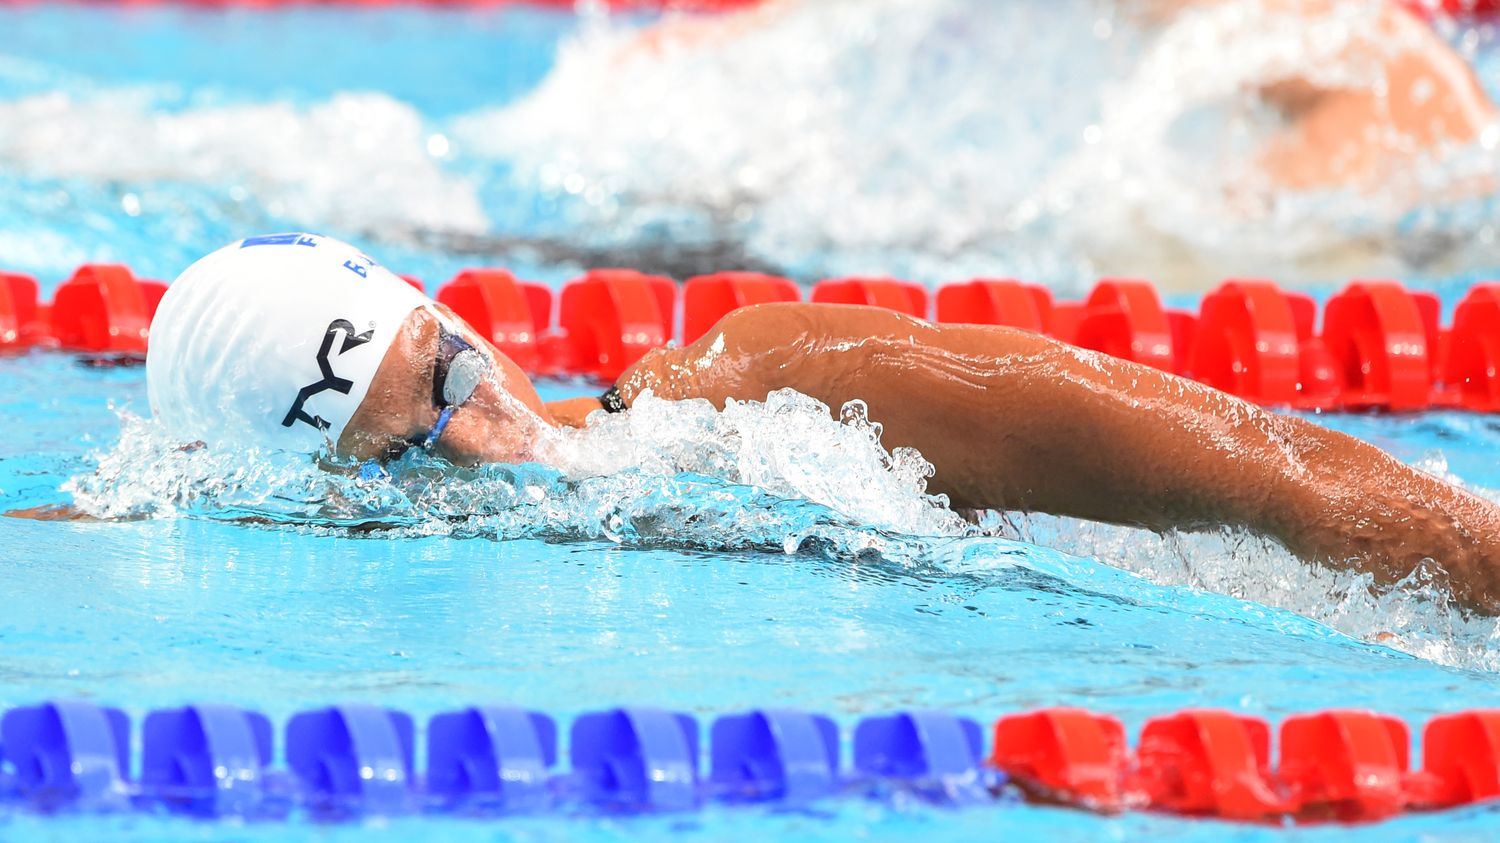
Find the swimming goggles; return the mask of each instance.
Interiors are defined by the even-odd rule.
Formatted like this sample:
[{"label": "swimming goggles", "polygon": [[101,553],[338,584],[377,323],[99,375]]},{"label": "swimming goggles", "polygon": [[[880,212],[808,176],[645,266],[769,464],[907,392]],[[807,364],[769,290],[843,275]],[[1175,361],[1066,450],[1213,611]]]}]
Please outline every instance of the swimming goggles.
[{"label": "swimming goggles", "polygon": [[419,444],[425,449],[431,449],[438,441],[449,422],[455,410],[470,399],[489,371],[489,361],[474,345],[439,322],[439,344],[433,367],[432,397],[433,405],[440,410],[437,421]]},{"label": "swimming goggles", "polygon": [[437,420],[426,434],[412,437],[394,444],[378,459],[368,460],[360,466],[359,472],[361,479],[372,479],[387,476],[382,465],[398,459],[410,448],[417,447],[430,451],[437,443],[448,425],[455,410],[471,398],[489,371],[490,363],[487,357],[472,344],[439,321],[439,344],[433,363],[432,400],[439,413]]}]

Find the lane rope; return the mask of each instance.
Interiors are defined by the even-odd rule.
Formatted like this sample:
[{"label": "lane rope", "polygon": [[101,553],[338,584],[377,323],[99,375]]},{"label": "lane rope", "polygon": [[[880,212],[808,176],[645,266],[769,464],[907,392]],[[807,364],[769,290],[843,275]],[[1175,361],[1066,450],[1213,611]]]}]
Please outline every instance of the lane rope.
[{"label": "lane rope", "polygon": [[1371,822],[1413,811],[1438,810],[1500,798],[1500,709],[1434,716],[1423,728],[1421,767],[1412,769],[1409,729],[1400,719],[1368,711],[1334,710],[1289,716],[1280,725],[1273,765],[1270,724],[1261,719],[1223,710],[1187,710],[1147,720],[1132,747],[1119,720],[1083,709],[1054,708],[1000,716],[986,731],[973,719],[931,709],[864,716],[846,736],[828,716],[794,709],[766,708],[716,717],[704,739],[694,716],[657,708],[623,707],[580,714],[570,722],[567,770],[560,769],[558,721],[543,712],[483,704],[433,715],[425,725],[425,757],[417,764],[417,721],[404,711],[367,704],[338,705],[295,713],[278,733],[264,713],[207,702],[147,712],[138,729],[124,710],[82,701],[58,700],[10,709],[0,719],[0,804],[37,812],[169,812],[208,817],[337,819],[417,813],[584,815],[692,811],[714,804],[796,805],[827,798],[888,798],[897,790],[928,803],[956,806],[1032,801],[1109,813],[1132,810],[1257,822]]},{"label": "lane rope", "polygon": [[[1394,280],[1354,280],[1318,308],[1313,298],[1264,279],[1228,279],[1203,297],[1196,312],[1166,308],[1151,283],[1138,279],[1104,278],[1080,301],[1058,301],[1042,286],[1013,279],[981,279],[945,284],[932,291],[917,283],[879,276],[823,279],[810,287],[809,301],[881,306],[941,323],[989,324],[1026,330],[1194,379],[1261,405],[1319,411],[1460,409],[1484,413],[1500,412],[1500,282],[1477,283],[1458,303],[1450,325],[1440,324],[1441,304],[1435,293],[1409,290]],[[690,344],[732,310],[758,303],[802,301],[804,289],[787,278],[748,272],[721,272],[689,278],[685,283],[628,269],[591,269],[556,292],[496,267],[465,270],[437,289],[436,296],[533,376],[582,375],[610,383],[647,352],[675,340]],[[38,283],[31,276],[0,271],[0,353],[52,348],[87,355],[90,361],[129,361],[141,358],[148,348],[150,321],[167,285],[137,277],[124,265],[90,264],[79,267],[48,302],[38,301]],[[403,276],[421,290],[422,280]]]}]

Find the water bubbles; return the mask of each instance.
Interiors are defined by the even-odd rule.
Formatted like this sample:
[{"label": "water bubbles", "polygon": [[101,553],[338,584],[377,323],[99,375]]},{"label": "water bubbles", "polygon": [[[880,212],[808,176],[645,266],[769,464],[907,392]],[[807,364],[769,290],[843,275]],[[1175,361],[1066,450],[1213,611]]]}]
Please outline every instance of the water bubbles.
[{"label": "water bubbles", "polygon": [[991,525],[996,534],[1054,548],[1135,572],[1156,583],[1202,589],[1292,611],[1354,638],[1386,646],[1441,664],[1492,670],[1500,669],[1500,660],[1488,643],[1500,630],[1500,619],[1466,616],[1455,607],[1442,565],[1429,559],[1399,583],[1387,588],[1377,587],[1369,574],[1346,568],[1335,569],[1302,562],[1273,541],[1233,530],[1158,534],[1145,530],[1037,515],[1008,518]]},{"label": "water bubbles", "polygon": [[1495,150],[1500,144],[1500,125],[1492,124],[1483,129],[1479,137],[1478,143],[1484,150],[1491,151]]},{"label": "water bubbles", "polygon": [[1433,80],[1429,77],[1423,77],[1415,82],[1410,93],[1412,103],[1419,105],[1425,103],[1433,97],[1437,90],[1436,86]]}]

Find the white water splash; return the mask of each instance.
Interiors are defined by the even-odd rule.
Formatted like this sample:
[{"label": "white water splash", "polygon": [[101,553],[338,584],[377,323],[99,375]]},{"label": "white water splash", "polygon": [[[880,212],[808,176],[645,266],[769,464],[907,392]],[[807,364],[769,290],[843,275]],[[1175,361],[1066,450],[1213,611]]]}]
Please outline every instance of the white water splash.
[{"label": "white water splash", "polygon": [[[1266,141],[1284,128],[1257,95],[1261,86],[1299,75],[1323,84],[1371,88],[1384,83],[1378,66],[1335,59],[1357,39],[1379,41],[1374,2],[1347,0],[1314,21],[1250,0],[1188,10],[1165,25],[1144,26],[1119,8],[1089,1],[997,3],[986,0],[826,0],[784,3],[721,21],[670,20],[645,31],[620,24],[587,29],[561,51],[552,75],[524,102],[460,119],[453,130],[471,153],[511,160],[522,190],[570,199],[578,236],[607,243],[656,236],[738,239],[770,261],[814,271],[908,273],[922,278],[1011,272],[1067,288],[1102,274],[1144,272],[1163,282],[1197,286],[1245,271],[1318,281],[1393,270],[1493,238],[1487,196],[1464,200],[1458,186],[1498,170],[1493,131],[1472,148],[1444,150],[1441,160],[1420,161],[1388,190],[1290,190],[1270,184],[1256,165]],[[1500,260],[1488,246],[1472,259]]]},{"label": "white water splash", "polygon": [[[1078,263],[1055,249],[1039,249],[995,225],[1036,186],[1060,147],[1070,146],[1094,109],[1104,67],[1091,54],[1081,61],[1061,61],[1070,50],[1098,51],[1081,4],[990,4],[976,15],[975,3],[945,0],[916,4],[899,0],[836,0],[703,24],[677,22],[681,37],[613,27],[591,28],[561,49],[553,74],[529,98],[513,106],[458,120],[453,131],[470,153],[512,160],[523,190],[578,198],[579,226],[593,237],[626,241],[663,230],[682,237],[745,239],[752,251],[776,262],[815,254],[849,271],[899,272],[928,254],[950,264],[963,252],[1011,236],[1005,247],[1060,270]],[[1074,84],[1066,101],[1044,97],[1023,71],[1044,64],[1055,81]]]},{"label": "white water splash", "polygon": [[888,453],[880,444],[880,424],[869,422],[863,402],[850,402],[835,422],[824,404],[787,388],[771,393],[765,402],[731,401],[721,413],[705,400],[665,401],[644,393],[633,402],[629,414],[597,414],[586,429],[565,431],[546,456],[572,477],[609,477],[632,471],[661,476],[701,475],[737,485],[754,487],[778,498],[805,500],[823,506],[865,526],[916,536],[955,535],[965,531],[964,521],[947,508],[945,498],[926,495],[926,481],[933,467],[913,449],[903,447]]},{"label": "white water splash", "polygon": [[[0,173],[77,179],[135,194],[104,199],[158,214],[157,187],[189,183],[203,188],[172,214],[221,215],[227,228],[277,220],[391,241],[429,232],[516,237],[518,228],[588,248],[724,241],[789,271],[901,274],[934,280],[1012,273],[1070,291],[1103,274],[1144,274],[1163,284],[1202,287],[1230,274],[1272,275],[1292,284],[1324,283],[1359,275],[1455,272],[1500,263],[1500,230],[1492,223],[1495,179],[1500,129],[1397,174],[1384,191],[1288,190],[1269,184],[1254,164],[1268,138],[1285,128],[1257,94],[1260,85],[1300,75],[1328,84],[1379,87],[1377,69],[1334,59],[1374,27],[1371,0],[1337,0],[1336,13],[1308,22],[1248,0],[1189,9],[1165,24],[1141,25],[1129,6],[1088,0],[803,0],[739,16],[670,19],[649,29],[608,18],[564,43],[551,75],[524,100],[449,121],[430,120],[384,94],[347,92],[311,106],[279,102],[201,105],[223,94],[201,89],[188,107],[151,88],[110,88],[69,77],[66,91],[0,102]],[[162,226],[179,240],[193,237],[192,222],[174,217]],[[12,60],[0,72],[27,79],[39,71]],[[37,264],[24,252],[5,249],[15,263]],[[12,227],[27,227],[28,205]]]},{"label": "white water splash", "polygon": [[842,543],[878,545],[881,533],[911,537],[963,535],[969,528],[942,499],[924,492],[932,466],[908,448],[892,455],[879,445],[879,426],[868,423],[859,404],[847,408],[844,422],[833,419],[826,406],[791,391],[781,391],[762,402],[734,402],[722,414],[703,401],[666,402],[644,394],[628,415],[598,416],[588,429],[560,432],[538,446],[556,466],[493,466],[458,472],[415,453],[392,467],[391,477],[369,480],[321,470],[306,456],[278,452],[185,448],[166,437],[155,422],[124,414],[122,438],[93,474],[77,476],[64,487],[83,511],[102,518],[196,516],[261,519],[324,526],[378,525],[419,534],[483,535],[498,538],[540,536],[720,547],[796,547],[820,528],[836,528]]},{"label": "white water splash", "polygon": [[146,186],[176,183],[222,188],[227,200],[251,200],[275,217],[305,220],[347,231],[398,235],[415,229],[479,233],[489,227],[471,180],[447,172],[428,148],[431,135],[416,110],[379,93],[344,93],[304,109],[285,103],[247,104],[165,110],[150,92],[121,89],[89,94],[48,93],[0,103],[0,168],[43,176]]},{"label": "white water splash", "polygon": [[1500,669],[1500,655],[1492,646],[1500,637],[1500,618],[1466,617],[1453,602],[1445,572],[1436,563],[1421,567],[1393,587],[1377,587],[1369,574],[1315,565],[1302,561],[1274,541],[1233,530],[1199,533],[1167,533],[1031,514],[1001,519],[994,527],[997,535],[1050,547],[1137,573],[1154,583],[1208,591],[1294,612],[1356,639],[1381,644],[1439,664],[1494,671]]},{"label": "white water splash", "polygon": [[701,401],[669,402],[642,395],[629,414],[596,415],[588,429],[564,432],[538,449],[558,465],[490,466],[474,471],[454,470],[414,454],[394,466],[392,476],[372,481],[320,470],[305,455],[181,448],[149,421],[126,415],[119,445],[101,457],[96,472],[76,477],[66,485],[80,509],[103,518],[196,517],[255,520],[321,529],[381,529],[398,535],[609,540],[627,545],[823,553],[845,560],[872,554],[891,562],[998,576],[1029,561],[1024,545],[999,544],[976,558],[971,541],[952,540],[982,534],[1053,548],[1080,558],[1062,574],[1086,587],[1123,588],[1116,579],[1078,572],[1100,570],[1092,559],[1137,574],[1155,584],[1206,590],[1295,612],[1353,637],[1390,646],[1437,663],[1500,671],[1491,643],[1500,633],[1497,619],[1464,619],[1451,603],[1440,568],[1424,569],[1393,589],[1376,589],[1368,576],[1306,564],[1272,542],[1235,532],[1159,535],[1148,531],[1038,515],[986,515],[970,524],[924,490],[932,467],[912,450],[886,451],[856,402],[839,422],[817,401],[785,389],[762,402],[735,402],[721,413]]}]

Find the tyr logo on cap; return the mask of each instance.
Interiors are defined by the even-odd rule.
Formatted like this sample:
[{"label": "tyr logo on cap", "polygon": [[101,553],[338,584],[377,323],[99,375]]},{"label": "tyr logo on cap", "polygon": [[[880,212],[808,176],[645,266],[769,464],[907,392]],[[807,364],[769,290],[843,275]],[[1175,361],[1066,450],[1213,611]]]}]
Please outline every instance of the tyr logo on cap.
[{"label": "tyr logo on cap", "polygon": [[302,387],[282,423],[286,427],[292,427],[296,421],[301,421],[321,431],[327,430],[331,425],[319,415],[310,415],[304,410],[305,401],[325,391],[331,390],[347,395],[353,387],[353,381],[334,375],[329,358],[335,339],[343,331],[344,339],[338,351],[338,356],[370,341],[374,333],[373,328],[361,334],[356,333],[353,325],[347,319],[337,319],[329,324],[317,355],[317,360],[321,375],[320,380]]}]

